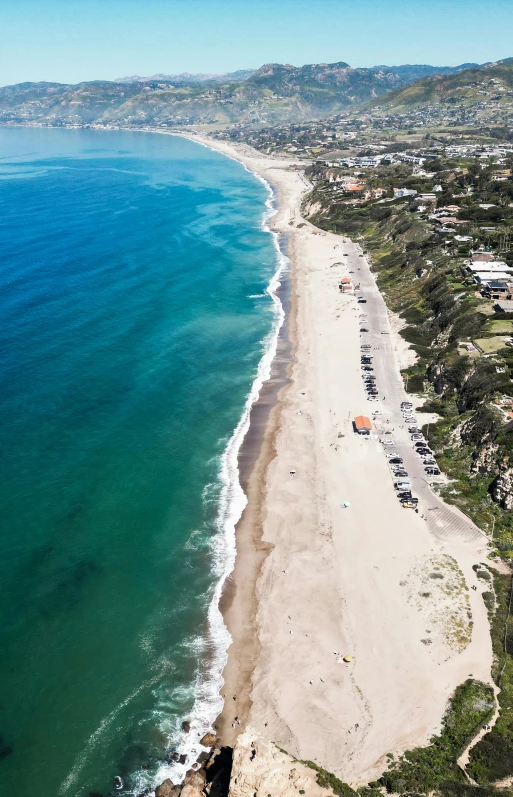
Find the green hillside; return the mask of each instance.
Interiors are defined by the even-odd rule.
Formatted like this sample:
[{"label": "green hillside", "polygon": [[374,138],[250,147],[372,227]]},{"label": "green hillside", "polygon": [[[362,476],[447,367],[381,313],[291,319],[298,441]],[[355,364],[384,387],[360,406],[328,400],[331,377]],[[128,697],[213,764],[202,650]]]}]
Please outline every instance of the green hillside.
[{"label": "green hillside", "polygon": [[372,102],[371,106],[389,110],[393,108],[397,110],[419,105],[448,103],[473,104],[482,102],[491,103],[500,103],[512,98],[510,93],[513,89],[513,58],[508,60],[487,66],[483,69],[469,69],[456,74],[431,76],[420,80],[408,86],[392,92]]}]

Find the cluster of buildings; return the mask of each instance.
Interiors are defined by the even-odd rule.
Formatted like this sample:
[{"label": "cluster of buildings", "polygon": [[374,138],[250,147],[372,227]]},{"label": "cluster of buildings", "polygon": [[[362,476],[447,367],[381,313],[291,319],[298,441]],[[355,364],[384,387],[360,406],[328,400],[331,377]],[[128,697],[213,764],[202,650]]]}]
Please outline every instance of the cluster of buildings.
[{"label": "cluster of buildings", "polygon": [[483,295],[491,299],[497,300],[504,299],[511,301],[513,297],[513,266],[509,266],[505,261],[495,260],[494,255],[490,252],[477,252],[472,255],[470,259],[464,261],[464,268],[467,274],[471,276],[476,284],[481,288]]}]

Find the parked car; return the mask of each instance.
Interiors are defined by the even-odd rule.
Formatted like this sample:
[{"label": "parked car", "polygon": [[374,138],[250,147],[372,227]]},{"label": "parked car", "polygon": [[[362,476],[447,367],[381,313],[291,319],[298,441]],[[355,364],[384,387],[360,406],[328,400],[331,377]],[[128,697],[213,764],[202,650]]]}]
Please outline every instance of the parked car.
[{"label": "parked car", "polygon": [[367,400],[372,401],[377,401],[378,399],[377,397],[373,396],[369,396],[368,395]]},{"label": "parked car", "polygon": [[415,509],[418,507],[417,506],[414,502],[410,501],[406,501],[401,503],[403,508]]},{"label": "parked car", "polygon": [[405,480],[400,480],[394,483],[394,485],[395,489],[400,491],[405,490],[409,490],[411,487],[411,482],[407,479],[403,479]]},{"label": "parked car", "polygon": [[413,426],[408,428],[408,432],[411,434],[420,434],[421,432],[421,430],[417,427]]},{"label": "parked car", "polygon": [[411,440],[414,441],[423,441],[424,439],[422,434],[418,433],[413,433],[411,436]]},{"label": "parked car", "polygon": [[399,457],[394,457],[389,460],[390,464],[394,465],[397,464],[403,464],[403,459]]},{"label": "parked car", "polygon": [[400,499],[412,498],[412,494],[411,491],[407,490],[408,491],[401,491],[397,493],[397,497]]},{"label": "parked car", "polygon": [[429,466],[424,468],[426,474],[431,475],[440,475],[440,470],[436,467],[429,467]]},{"label": "parked car", "polygon": [[416,451],[419,455],[423,457],[428,456],[432,456],[432,452],[428,449],[427,448],[425,449],[416,449]]},{"label": "parked car", "polygon": [[399,478],[404,478],[408,477],[408,472],[404,470],[397,470],[399,471],[394,471],[394,477]]},{"label": "parked car", "polygon": [[436,466],[436,462],[435,460],[431,458],[428,458],[423,460],[423,465],[434,466]]},{"label": "parked car", "polygon": [[359,302],[357,303],[367,303],[367,300],[365,298],[361,297],[359,297],[357,301]]},{"label": "parked car", "polygon": [[360,327],[360,332],[367,332],[369,331],[368,328],[362,327],[361,329]]}]

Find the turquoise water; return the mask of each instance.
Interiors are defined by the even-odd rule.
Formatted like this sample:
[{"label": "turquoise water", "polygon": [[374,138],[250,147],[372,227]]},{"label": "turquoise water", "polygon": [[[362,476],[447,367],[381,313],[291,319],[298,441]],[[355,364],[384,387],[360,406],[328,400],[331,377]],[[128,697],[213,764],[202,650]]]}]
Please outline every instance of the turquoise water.
[{"label": "turquoise water", "polygon": [[[194,754],[198,739],[219,710],[219,672],[227,639],[211,598],[233,555],[232,527],[244,501],[233,475],[243,424],[233,439],[280,311],[266,289],[280,264],[274,238],[261,226],[270,191],[239,164],[194,143],[179,138],[142,133],[0,128],[0,437],[2,444],[0,491],[0,793],[28,797],[86,797],[91,794],[137,794],[164,774],[181,772],[169,759],[174,750]],[[115,776],[123,777],[124,790],[113,792]],[[190,734],[180,731],[183,719],[193,720]]]}]

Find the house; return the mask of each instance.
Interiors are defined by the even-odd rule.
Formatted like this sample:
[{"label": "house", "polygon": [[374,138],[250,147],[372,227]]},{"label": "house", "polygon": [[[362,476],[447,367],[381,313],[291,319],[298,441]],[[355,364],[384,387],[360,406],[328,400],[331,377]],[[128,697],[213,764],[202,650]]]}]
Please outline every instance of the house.
[{"label": "house", "polygon": [[501,272],[509,273],[513,273],[513,267],[509,266],[505,263],[501,261],[492,262],[485,265],[481,264],[470,264],[465,267],[468,273],[485,273],[483,272],[494,274]]},{"label": "house", "polygon": [[348,182],[342,185],[342,190],[347,193],[356,193],[364,191],[364,187],[363,184],[355,182]]},{"label": "house", "polygon": [[422,166],[426,158],[417,156],[405,154],[399,155],[399,160],[403,162],[410,163],[417,165]]},{"label": "house", "polygon": [[484,285],[489,285],[489,284],[498,280],[504,280],[511,279],[511,275],[506,272],[500,271],[485,271],[481,272],[474,272],[474,279],[476,283]]},{"label": "house", "polygon": [[450,224],[457,224],[466,223],[464,222],[458,221],[455,217],[445,216],[441,215],[440,218],[434,218],[436,219],[434,220],[443,225]]},{"label": "house", "polygon": [[497,299],[504,298],[508,300],[512,300],[513,290],[513,284],[502,281],[492,281],[486,287],[485,291],[488,296],[493,299]]},{"label": "house", "polygon": [[394,198],[398,198],[412,196],[416,196],[418,192],[416,190],[403,188],[394,188]]},{"label": "house", "polygon": [[513,312],[513,301],[502,298],[492,306],[496,313],[509,313]]}]

